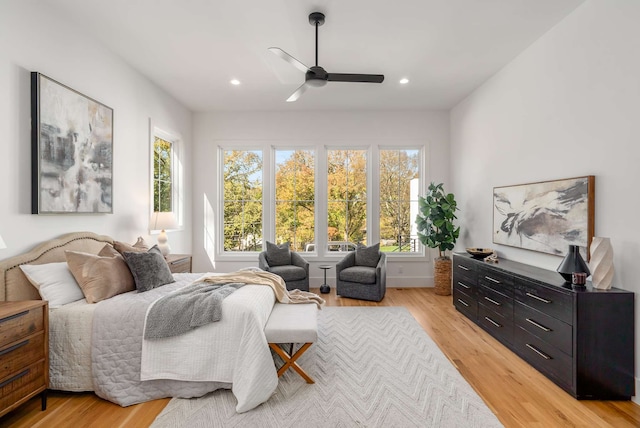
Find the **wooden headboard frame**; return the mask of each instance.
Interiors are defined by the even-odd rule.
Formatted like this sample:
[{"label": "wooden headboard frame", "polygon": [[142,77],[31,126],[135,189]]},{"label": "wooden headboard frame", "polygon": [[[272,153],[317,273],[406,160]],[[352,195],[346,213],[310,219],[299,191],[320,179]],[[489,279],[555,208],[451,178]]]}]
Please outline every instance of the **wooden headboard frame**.
[{"label": "wooden headboard frame", "polygon": [[41,264],[67,261],[63,252],[67,250],[79,251],[96,254],[104,247],[105,243],[113,244],[113,239],[105,235],[100,235],[90,232],[73,232],[42,243],[26,253],[8,258],[0,262],[0,301],[37,300],[41,299],[37,290],[28,280],[18,266],[26,264]]}]

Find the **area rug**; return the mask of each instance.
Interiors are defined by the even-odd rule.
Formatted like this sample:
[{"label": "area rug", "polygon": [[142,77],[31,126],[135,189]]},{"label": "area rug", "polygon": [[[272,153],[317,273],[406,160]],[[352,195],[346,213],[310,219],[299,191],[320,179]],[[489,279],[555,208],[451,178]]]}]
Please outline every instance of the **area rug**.
[{"label": "area rug", "polygon": [[278,388],[269,400],[251,411],[240,414],[235,412],[236,400],[229,390],[218,390],[198,399],[172,399],[153,423],[152,428],[181,427],[459,427],[502,427],[500,422],[405,308],[401,307],[325,307],[319,314],[319,340],[297,361],[317,383],[308,385],[294,370],[288,370],[280,379]]}]

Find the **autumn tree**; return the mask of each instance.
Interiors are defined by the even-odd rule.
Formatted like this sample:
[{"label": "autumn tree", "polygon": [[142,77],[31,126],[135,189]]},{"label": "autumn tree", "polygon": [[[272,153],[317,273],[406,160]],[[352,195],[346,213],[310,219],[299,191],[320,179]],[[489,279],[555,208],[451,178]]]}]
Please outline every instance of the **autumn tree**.
[{"label": "autumn tree", "polygon": [[224,152],[224,251],[260,251],[262,243],[262,154],[258,151],[233,150]]}]

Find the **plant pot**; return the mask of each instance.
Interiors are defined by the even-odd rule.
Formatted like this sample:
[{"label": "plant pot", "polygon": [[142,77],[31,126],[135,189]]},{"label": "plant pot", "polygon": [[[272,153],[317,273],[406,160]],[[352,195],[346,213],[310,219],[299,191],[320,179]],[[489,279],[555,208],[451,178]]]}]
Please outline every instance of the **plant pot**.
[{"label": "plant pot", "polygon": [[452,274],[452,260],[447,257],[439,257],[434,259],[434,279],[435,293],[438,295],[442,295],[446,296],[451,294]]}]

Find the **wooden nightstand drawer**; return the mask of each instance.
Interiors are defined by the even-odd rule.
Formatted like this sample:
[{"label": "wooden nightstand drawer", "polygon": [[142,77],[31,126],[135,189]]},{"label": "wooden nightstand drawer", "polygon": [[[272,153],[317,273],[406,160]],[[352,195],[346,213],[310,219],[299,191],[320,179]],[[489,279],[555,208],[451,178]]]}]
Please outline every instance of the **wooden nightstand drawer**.
[{"label": "wooden nightstand drawer", "polygon": [[41,307],[29,309],[3,316],[0,320],[0,348],[38,331],[42,331],[44,328],[43,311]]},{"label": "wooden nightstand drawer", "polygon": [[44,358],[44,332],[40,332],[35,335],[20,340],[1,350],[0,351],[0,379],[18,371],[23,367]]},{"label": "wooden nightstand drawer", "polygon": [[189,255],[174,254],[170,254],[166,256],[166,260],[172,273],[191,273],[191,267],[192,257]]},{"label": "wooden nightstand drawer", "polygon": [[46,365],[44,359],[38,362],[26,367],[13,375],[6,378],[0,379],[0,409],[10,409],[16,402],[25,401],[46,389],[46,385],[45,369]]}]

